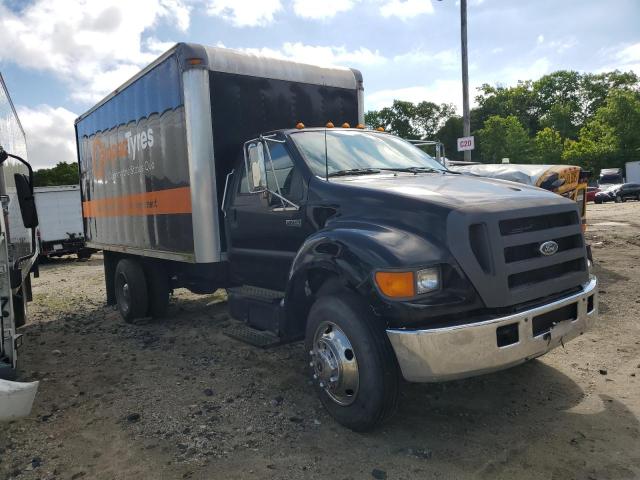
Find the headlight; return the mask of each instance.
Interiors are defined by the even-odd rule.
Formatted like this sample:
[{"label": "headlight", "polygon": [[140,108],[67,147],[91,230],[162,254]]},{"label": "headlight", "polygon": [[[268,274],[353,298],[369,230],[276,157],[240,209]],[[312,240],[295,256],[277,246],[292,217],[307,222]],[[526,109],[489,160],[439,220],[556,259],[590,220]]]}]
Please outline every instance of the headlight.
[{"label": "headlight", "polygon": [[416,272],[416,289],[418,294],[427,293],[439,289],[440,285],[440,277],[439,268],[432,268],[424,269]]},{"label": "headlight", "polygon": [[409,298],[434,291],[440,289],[440,271],[439,267],[433,267],[417,271],[379,271],[375,273],[374,278],[379,289],[385,296],[393,298]]}]

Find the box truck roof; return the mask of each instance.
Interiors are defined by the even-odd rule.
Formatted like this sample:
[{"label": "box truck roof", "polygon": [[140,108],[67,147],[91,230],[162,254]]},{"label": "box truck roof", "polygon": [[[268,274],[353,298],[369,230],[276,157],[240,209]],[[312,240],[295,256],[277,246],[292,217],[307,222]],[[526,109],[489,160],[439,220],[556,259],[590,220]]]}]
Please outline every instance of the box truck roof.
[{"label": "box truck roof", "polygon": [[[322,66],[306,64],[257,54],[219,47],[214,47],[188,43],[178,43],[86,112],[76,119],[76,124],[110,99],[141,78],[172,55],[176,55],[180,71],[195,68],[201,68],[219,72],[281,80],[349,89],[362,89],[362,76],[359,70],[336,66]],[[193,62],[194,58],[200,62]]]}]

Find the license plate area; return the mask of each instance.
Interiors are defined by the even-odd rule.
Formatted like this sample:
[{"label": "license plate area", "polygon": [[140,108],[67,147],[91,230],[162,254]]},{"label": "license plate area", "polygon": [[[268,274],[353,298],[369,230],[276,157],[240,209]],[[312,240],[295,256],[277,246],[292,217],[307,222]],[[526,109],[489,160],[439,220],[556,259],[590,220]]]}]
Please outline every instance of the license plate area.
[{"label": "license plate area", "polygon": [[564,321],[573,321],[577,319],[577,302],[575,302],[535,317],[534,317],[532,322],[533,336],[536,337],[551,331],[554,326],[559,324]]}]

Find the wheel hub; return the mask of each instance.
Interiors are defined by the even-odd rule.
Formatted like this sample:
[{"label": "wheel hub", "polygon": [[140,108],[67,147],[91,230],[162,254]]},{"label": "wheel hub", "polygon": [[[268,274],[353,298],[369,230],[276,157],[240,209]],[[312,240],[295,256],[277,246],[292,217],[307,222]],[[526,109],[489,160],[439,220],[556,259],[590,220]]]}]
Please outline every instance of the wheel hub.
[{"label": "wheel hub", "polygon": [[345,333],[336,325],[330,322],[323,322],[318,328],[314,336],[313,348],[310,353],[312,358],[310,364],[313,369],[313,379],[335,402],[341,405],[348,405],[355,401],[359,385],[359,376],[358,365],[352,345]]}]

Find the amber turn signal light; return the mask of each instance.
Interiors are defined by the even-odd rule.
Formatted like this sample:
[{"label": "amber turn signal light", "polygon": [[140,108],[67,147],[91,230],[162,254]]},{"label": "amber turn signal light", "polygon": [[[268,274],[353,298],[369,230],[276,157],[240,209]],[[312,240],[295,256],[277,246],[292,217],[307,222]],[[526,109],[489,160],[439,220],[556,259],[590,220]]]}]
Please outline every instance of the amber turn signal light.
[{"label": "amber turn signal light", "polygon": [[375,281],[379,289],[385,296],[394,298],[409,297],[415,296],[415,289],[414,272],[375,272]]},{"label": "amber turn signal light", "polygon": [[327,122],[326,127],[327,128],[334,128],[334,124],[331,122]]}]

